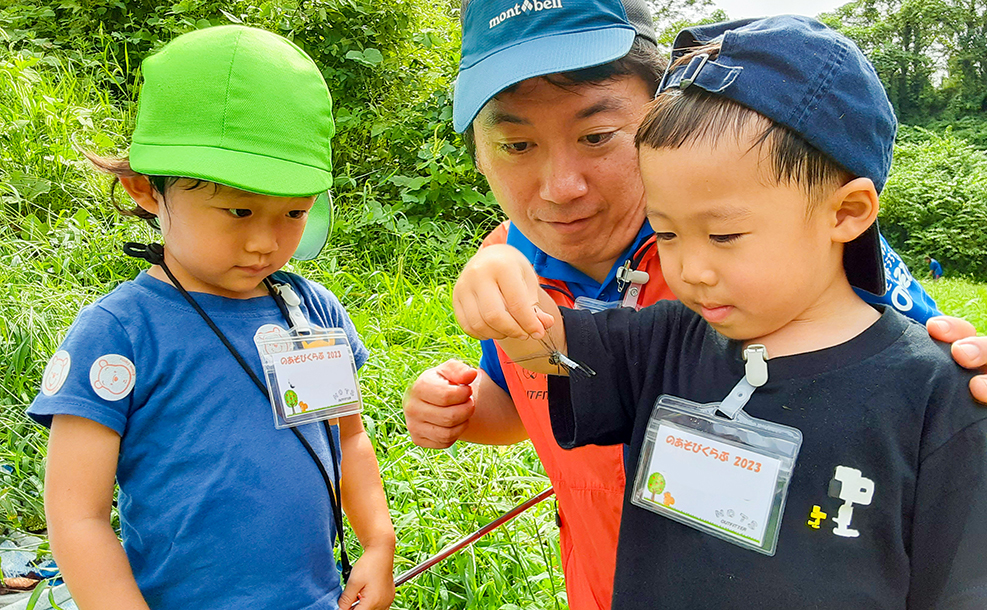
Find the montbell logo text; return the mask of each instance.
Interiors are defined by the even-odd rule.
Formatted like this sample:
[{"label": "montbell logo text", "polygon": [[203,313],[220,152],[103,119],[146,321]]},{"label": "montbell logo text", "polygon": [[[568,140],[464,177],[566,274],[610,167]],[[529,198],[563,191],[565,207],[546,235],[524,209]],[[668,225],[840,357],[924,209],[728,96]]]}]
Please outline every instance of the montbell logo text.
[{"label": "montbell logo text", "polygon": [[543,1],[537,0],[524,0],[523,3],[517,4],[513,7],[501,13],[489,21],[489,28],[493,28],[508,19],[530,11],[538,11],[558,8],[562,8],[562,4],[561,0],[547,0]]}]

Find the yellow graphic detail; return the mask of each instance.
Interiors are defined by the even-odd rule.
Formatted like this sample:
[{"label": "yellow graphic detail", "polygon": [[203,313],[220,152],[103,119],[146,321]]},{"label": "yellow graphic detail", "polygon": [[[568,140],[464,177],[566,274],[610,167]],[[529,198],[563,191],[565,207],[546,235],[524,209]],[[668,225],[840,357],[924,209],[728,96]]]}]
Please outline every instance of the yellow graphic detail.
[{"label": "yellow graphic detail", "polygon": [[821,507],[815,504],[811,513],[810,514],[810,518],[807,523],[809,526],[815,529],[819,529],[821,521],[826,519],[829,516],[824,512],[822,512]]},{"label": "yellow graphic detail", "polygon": [[663,496],[663,504],[666,506],[672,506],[675,504],[675,500],[673,496],[669,492],[665,492]]}]

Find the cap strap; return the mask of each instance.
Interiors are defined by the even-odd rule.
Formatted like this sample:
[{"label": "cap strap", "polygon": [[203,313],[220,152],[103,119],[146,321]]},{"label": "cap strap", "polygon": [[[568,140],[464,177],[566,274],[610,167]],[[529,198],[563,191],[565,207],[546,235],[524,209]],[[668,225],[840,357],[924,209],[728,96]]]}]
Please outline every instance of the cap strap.
[{"label": "cap strap", "polygon": [[743,70],[741,66],[733,67],[724,65],[715,61],[709,61],[707,54],[701,54],[692,58],[686,66],[679,67],[665,75],[659,88],[659,93],[665,89],[674,87],[684,89],[692,85],[696,85],[705,90],[714,93],[719,93],[731,85]]}]

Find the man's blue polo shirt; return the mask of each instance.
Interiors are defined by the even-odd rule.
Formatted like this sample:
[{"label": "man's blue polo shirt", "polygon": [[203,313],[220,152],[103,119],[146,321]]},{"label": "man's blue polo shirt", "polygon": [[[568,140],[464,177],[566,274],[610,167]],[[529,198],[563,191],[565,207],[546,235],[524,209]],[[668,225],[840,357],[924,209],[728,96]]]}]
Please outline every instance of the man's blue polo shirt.
[{"label": "man's blue polo shirt", "polygon": [[[596,281],[567,263],[550,256],[536,246],[511,223],[506,243],[518,249],[532,264],[537,275],[542,278],[564,281],[575,299],[581,296],[611,303],[622,299],[617,287],[616,272],[654,233],[646,221],[631,246],[620,256],[602,284]],[[868,303],[891,306],[907,316],[923,324],[931,317],[941,315],[934,301],[912,276],[901,258],[891,248],[882,235],[881,242],[887,289],[885,295],[879,297],[865,291],[854,289],[861,298]],[[480,341],[482,353],[480,366],[494,382],[507,392],[509,392],[493,340]]]}]

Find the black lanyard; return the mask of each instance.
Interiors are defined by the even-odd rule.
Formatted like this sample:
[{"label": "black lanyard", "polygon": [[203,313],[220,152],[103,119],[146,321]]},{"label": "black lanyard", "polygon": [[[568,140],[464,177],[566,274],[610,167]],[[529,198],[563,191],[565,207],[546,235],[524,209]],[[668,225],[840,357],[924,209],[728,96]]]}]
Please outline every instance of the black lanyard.
[{"label": "black lanyard", "polygon": [[[164,259],[164,247],[158,243],[146,244],[127,242],[122,248],[128,256],[139,258],[162,268],[174,286],[213,331],[264,396],[268,399],[268,392],[266,387],[236,349],[201,307],[181,285],[166,265]],[[338,492],[340,488],[340,470],[336,455],[336,445],[328,420],[322,420],[327,434],[334,477],[330,477],[318,455],[303,434],[295,427],[290,427],[318,468],[326,486],[332,508],[334,521],[340,546],[341,573],[344,584],[348,580],[351,569],[344,543],[341,498]],[[269,278],[265,278],[264,283],[287,323],[291,327],[287,306]]]}]

